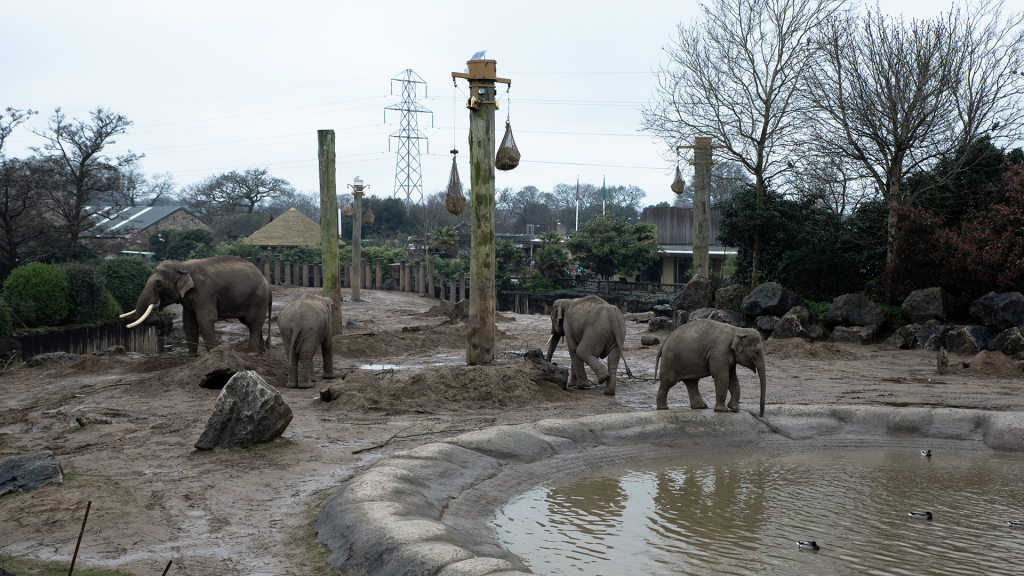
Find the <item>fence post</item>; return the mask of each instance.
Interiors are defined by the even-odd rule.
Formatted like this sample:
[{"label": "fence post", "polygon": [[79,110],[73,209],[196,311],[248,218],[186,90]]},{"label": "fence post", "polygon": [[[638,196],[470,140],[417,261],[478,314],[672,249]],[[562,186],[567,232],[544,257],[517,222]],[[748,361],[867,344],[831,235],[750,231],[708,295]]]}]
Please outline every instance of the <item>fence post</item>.
[{"label": "fence post", "polygon": [[383,287],[383,266],[381,257],[380,258],[375,259],[375,286],[377,290],[381,290]]}]

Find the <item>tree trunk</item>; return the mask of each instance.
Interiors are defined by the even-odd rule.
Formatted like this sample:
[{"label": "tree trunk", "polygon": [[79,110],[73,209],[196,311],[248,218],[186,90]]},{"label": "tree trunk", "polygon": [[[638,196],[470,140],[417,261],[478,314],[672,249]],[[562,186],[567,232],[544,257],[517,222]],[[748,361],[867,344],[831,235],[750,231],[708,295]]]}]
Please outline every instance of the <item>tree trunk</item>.
[{"label": "tree trunk", "polygon": [[[761,274],[761,257],[762,229],[759,215],[758,220],[754,227],[754,242],[752,252],[751,287],[752,289],[760,284]],[[755,188],[757,199],[757,207],[759,212],[764,209],[765,199],[765,187],[762,174],[756,176]]]},{"label": "tree trunk", "polygon": [[318,130],[318,137],[321,214],[321,236],[323,273],[323,295],[333,300],[332,334],[341,334],[343,325],[339,257],[337,228],[338,230],[337,193],[335,171],[335,134],[333,130]]},{"label": "tree trunk", "polygon": [[[477,110],[470,110],[470,130],[469,139],[471,175],[470,208],[471,243],[470,260],[471,289],[467,327],[467,365],[492,364],[494,359],[495,326],[494,322],[495,298],[494,294],[495,278],[495,226],[494,168],[495,150],[494,103],[480,103]],[[482,88],[483,93],[478,96],[482,102],[493,102],[496,98],[493,84]]]}]

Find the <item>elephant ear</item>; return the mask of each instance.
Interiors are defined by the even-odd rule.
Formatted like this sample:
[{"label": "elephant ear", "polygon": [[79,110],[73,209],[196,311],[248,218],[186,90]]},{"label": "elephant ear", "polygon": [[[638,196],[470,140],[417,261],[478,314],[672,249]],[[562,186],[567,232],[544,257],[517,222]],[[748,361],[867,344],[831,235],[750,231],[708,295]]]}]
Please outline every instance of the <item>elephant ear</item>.
[{"label": "elephant ear", "polygon": [[176,283],[176,287],[181,297],[185,296],[186,292],[194,287],[194,283],[190,274],[185,270],[180,270],[180,275]]},{"label": "elephant ear", "polygon": [[564,307],[560,305],[559,304],[556,308],[557,313],[556,315],[556,319],[560,322],[563,320],[564,316]]},{"label": "elephant ear", "polygon": [[731,349],[735,355],[734,358],[739,356],[743,351],[745,347],[748,343],[746,340],[747,336],[746,334],[739,334],[734,337],[731,345]]}]

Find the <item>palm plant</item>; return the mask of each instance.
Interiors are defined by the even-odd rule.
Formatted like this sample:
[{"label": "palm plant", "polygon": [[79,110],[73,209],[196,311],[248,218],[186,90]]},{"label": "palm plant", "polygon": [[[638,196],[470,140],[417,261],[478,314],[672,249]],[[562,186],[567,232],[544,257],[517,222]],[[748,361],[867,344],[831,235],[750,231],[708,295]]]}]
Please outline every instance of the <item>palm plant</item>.
[{"label": "palm plant", "polygon": [[558,245],[562,243],[562,236],[556,231],[549,231],[541,234],[540,239],[544,246],[553,245]]},{"label": "palm plant", "polygon": [[453,227],[450,226],[436,227],[430,234],[429,245],[434,249],[445,255],[447,255],[458,246],[459,238]]}]

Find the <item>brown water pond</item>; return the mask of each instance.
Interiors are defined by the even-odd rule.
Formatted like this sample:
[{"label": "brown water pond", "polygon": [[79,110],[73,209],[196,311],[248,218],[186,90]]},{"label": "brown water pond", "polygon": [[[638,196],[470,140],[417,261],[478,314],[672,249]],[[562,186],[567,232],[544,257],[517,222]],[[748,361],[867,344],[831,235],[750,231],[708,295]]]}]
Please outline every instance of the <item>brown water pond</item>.
[{"label": "brown water pond", "polygon": [[[533,489],[511,500],[497,512],[492,522],[501,544],[521,558],[534,572],[548,574],[624,575],[637,574],[884,574],[1024,574],[1024,529],[1007,526],[1008,520],[1024,520],[1024,457],[1003,455],[936,453],[930,459],[915,452],[871,451],[813,452],[710,455],[606,469],[586,476],[562,479]],[[801,550],[795,542],[814,540],[820,551]],[[907,514],[928,511],[933,520],[915,519]]]}]

